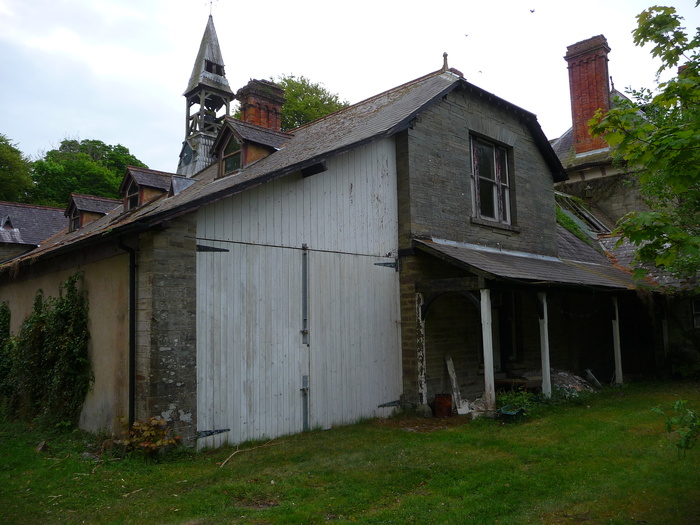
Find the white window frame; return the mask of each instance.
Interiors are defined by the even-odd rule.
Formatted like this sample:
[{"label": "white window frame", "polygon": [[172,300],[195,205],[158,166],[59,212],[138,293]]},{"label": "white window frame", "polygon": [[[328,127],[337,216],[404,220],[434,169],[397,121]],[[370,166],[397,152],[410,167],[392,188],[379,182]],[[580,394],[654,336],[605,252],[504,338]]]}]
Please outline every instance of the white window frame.
[{"label": "white window frame", "polygon": [[[480,219],[510,225],[512,220],[511,201],[510,195],[511,191],[509,161],[509,153],[508,149],[493,142],[471,135],[472,181],[474,216]],[[485,154],[490,149],[493,154],[486,156]],[[485,189],[489,189],[490,195],[486,195]],[[486,170],[482,165],[487,161]]]}]

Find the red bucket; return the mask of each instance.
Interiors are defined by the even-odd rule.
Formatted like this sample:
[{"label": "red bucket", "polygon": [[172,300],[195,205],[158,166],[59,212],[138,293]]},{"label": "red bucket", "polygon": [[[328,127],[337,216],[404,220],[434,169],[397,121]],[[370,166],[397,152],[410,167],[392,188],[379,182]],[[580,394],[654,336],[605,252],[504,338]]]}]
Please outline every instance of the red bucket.
[{"label": "red bucket", "polygon": [[435,417],[452,417],[452,396],[449,394],[436,394],[434,402],[434,413]]}]

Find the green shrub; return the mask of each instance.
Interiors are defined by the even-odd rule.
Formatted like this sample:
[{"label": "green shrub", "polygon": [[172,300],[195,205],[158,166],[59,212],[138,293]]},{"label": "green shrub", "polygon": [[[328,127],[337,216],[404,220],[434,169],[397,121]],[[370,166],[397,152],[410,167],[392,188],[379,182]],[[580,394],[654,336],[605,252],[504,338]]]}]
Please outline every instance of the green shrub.
[{"label": "green shrub", "polygon": [[46,299],[40,289],[35,296],[32,314],[23,322],[17,337],[9,336],[9,308],[0,308],[0,394],[9,413],[27,421],[38,419],[44,425],[77,425],[84,399],[92,384],[93,376],[88,355],[88,302],[86,294],[76,286],[82,275],[76,274],[60,284],[59,297]]},{"label": "green shrub", "polygon": [[496,399],[497,408],[502,408],[506,406],[528,409],[536,402],[536,395],[521,388],[520,388],[498,393]]},{"label": "green shrub", "polygon": [[697,412],[687,406],[687,401],[683,400],[677,400],[673,405],[670,413],[664,412],[659,406],[652,409],[654,412],[666,417],[666,428],[668,433],[675,433],[678,439],[675,444],[677,451],[679,457],[685,457],[687,450],[690,450],[696,444],[700,430],[700,417]]}]

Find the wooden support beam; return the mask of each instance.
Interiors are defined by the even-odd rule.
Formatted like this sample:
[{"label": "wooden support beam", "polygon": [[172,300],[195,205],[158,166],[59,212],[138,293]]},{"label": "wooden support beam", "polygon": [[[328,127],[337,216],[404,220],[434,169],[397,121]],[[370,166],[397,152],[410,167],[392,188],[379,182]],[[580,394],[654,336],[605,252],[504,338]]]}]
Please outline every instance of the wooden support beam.
[{"label": "wooden support beam", "polygon": [[437,279],[426,281],[421,281],[416,284],[416,289],[420,290],[423,293],[428,294],[444,292],[450,292],[469,291],[481,289],[478,277],[462,277],[458,278]]},{"label": "wooden support beam", "polygon": [[618,386],[623,384],[623,376],[621,354],[619,323],[619,311],[617,297],[612,297],[614,312],[614,317],[612,322],[615,368],[615,382]]},{"label": "wooden support beam", "polygon": [[494,368],[493,350],[492,321],[490,292],[489,288],[480,290],[481,300],[481,318],[483,346],[484,368],[485,406],[486,410],[495,410],[495,391]]},{"label": "wooden support beam", "polygon": [[539,321],[540,333],[541,356],[542,376],[542,392],[545,397],[550,398],[552,393],[551,376],[550,354],[548,328],[548,309],[547,296],[545,292],[539,292],[538,297],[541,307],[542,314]]}]

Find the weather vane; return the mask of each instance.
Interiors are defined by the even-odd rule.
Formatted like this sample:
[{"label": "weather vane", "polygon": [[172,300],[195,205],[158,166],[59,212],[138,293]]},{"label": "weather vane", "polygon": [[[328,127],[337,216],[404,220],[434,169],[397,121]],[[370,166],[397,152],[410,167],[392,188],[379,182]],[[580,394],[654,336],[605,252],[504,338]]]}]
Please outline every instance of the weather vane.
[{"label": "weather vane", "polygon": [[[209,5],[210,9],[210,16],[212,15],[213,11],[213,6],[214,2],[218,2],[218,0],[208,0]],[[207,3],[205,0],[205,4]]]}]

